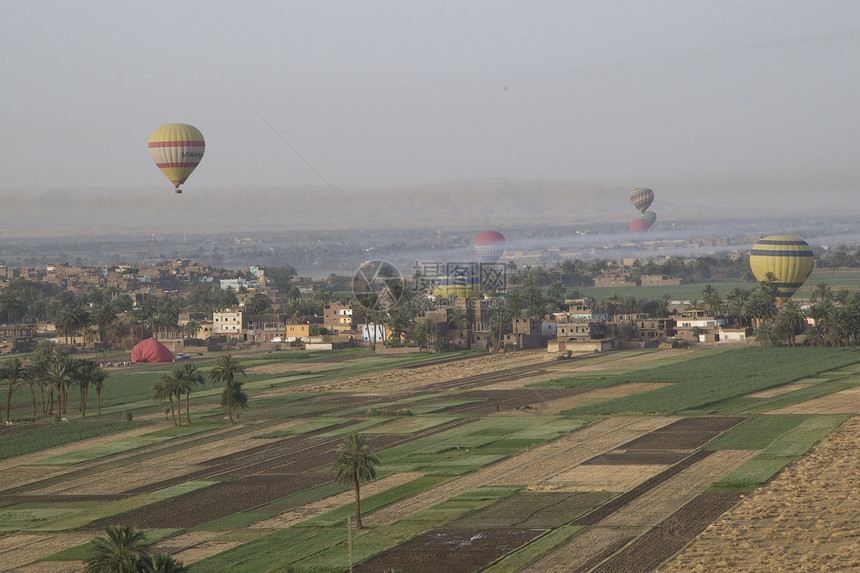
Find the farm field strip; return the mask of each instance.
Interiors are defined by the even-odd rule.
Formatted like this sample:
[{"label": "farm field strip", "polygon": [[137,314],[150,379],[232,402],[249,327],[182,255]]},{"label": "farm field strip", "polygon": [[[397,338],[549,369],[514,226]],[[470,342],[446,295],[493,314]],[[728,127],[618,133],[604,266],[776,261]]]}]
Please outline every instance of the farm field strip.
[{"label": "farm field strip", "polygon": [[613,399],[648,392],[669,385],[668,383],[629,383],[605,388],[591,389],[575,395],[548,401],[537,405],[537,414],[558,414],[563,411],[577,407],[593,404]]},{"label": "farm field strip", "polygon": [[[201,469],[201,465],[219,457],[247,450],[247,436],[233,436],[189,449],[171,452],[143,461],[129,463],[125,465],[30,492],[35,495],[80,494],[84,493],[120,494],[151,483],[154,479],[167,480],[185,475],[197,469]],[[279,429],[295,425],[298,421],[290,421],[278,426]],[[261,445],[279,440],[261,440]]]},{"label": "farm field strip", "polygon": [[[216,443],[224,440],[240,444],[245,438],[245,434],[255,430],[255,427],[224,427],[211,430],[208,435],[179,437],[165,443],[150,446],[132,451],[115,454],[106,460],[97,460],[80,464],[74,467],[61,467],[51,468],[39,467],[41,474],[34,473],[31,466],[25,466],[9,469],[4,476],[3,489],[0,493],[17,493],[21,490],[29,491],[42,487],[61,486],[65,482],[100,473],[116,468],[120,469],[135,463],[146,463],[153,458],[176,452],[185,453],[192,449],[206,451],[209,443]],[[123,439],[129,436],[124,433],[99,438],[100,442],[107,443],[114,439]],[[80,450],[92,446],[92,440],[80,441]],[[37,453],[12,459],[31,461]],[[5,479],[12,475],[16,475],[20,471],[21,475],[16,478]],[[152,427],[147,425],[144,430],[151,433]],[[43,451],[49,456],[53,449]],[[34,475],[41,479],[33,480]]]},{"label": "farm field strip", "polygon": [[644,529],[637,530],[597,527],[590,527],[523,570],[522,573],[568,573],[586,571],[628,543],[637,535],[643,533]]},{"label": "farm field strip", "polygon": [[376,527],[396,521],[422,508],[429,507],[478,487],[489,485],[524,485],[537,484],[548,476],[559,473],[574,465],[618,446],[638,436],[669,423],[672,419],[626,418],[611,418],[582,429],[548,443],[468,474],[369,514],[363,519],[368,526]]},{"label": "farm field strip", "polygon": [[860,415],[860,386],[838,391],[834,393],[770,411],[771,414],[815,414],[819,415],[836,414],[841,414]]},{"label": "farm field strip", "polygon": [[31,563],[44,556],[89,542],[93,537],[86,533],[62,533],[60,534],[33,534],[9,536],[7,543],[0,544],[0,561],[4,570],[9,571]]},{"label": "farm field strip", "polygon": [[[276,516],[250,525],[249,527],[255,529],[278,529],[292,526],[303,521],[354,502],[354,492],[346,491],[306,505],[300,508],[287,511]],[[362,486],[362,496],[370,496],[396,486],[404,484],[423,476],[423,473],[395,473]]]},{"label": "farm field strip", "polygon": [[654,526],[688,502],[707,489],[710,484],[719,479],[754,456],[758,452],[743,450],[721,450],[699,461],[670,479],[652,489],[599,522],[600,526],[614,526],[618,527],[635,526]]}]

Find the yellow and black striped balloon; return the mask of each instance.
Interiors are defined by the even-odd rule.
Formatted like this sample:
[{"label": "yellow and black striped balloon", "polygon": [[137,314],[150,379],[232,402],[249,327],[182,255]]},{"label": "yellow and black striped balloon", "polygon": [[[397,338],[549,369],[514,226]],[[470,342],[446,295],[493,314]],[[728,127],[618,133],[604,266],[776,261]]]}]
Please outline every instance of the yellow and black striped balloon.
[{"label": "yellow and black striped balloon", "polygon": [[776,276],[778,291],[776,304],[780,305],[789,299],[803,284],[814,266],[814,255],[811,247],[799,237],[793,236],[776,235],[762,238],[754,246],[750,254],[750,267],[757,280],[764,281],[767,273],[772,273]]}]

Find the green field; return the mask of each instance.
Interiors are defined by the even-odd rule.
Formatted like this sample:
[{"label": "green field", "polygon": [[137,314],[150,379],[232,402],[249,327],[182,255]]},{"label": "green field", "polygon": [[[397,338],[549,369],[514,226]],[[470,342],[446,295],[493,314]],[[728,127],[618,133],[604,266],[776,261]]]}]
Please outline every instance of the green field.
[{"label": "green field", "polygon": [[[0,438],[0,457],[16,472],[14,456],[32,454],[17,470],[34,474],[40,488],[61,488],[66,480],[97,481],[102,472],[122,470],[126,465],[156,463],[165,454],[191,453],[226,439],[243,439],[252,458],[254,449],[276,440],[288,445],[302,439],[315,444],[357,431],[391,444],[380,450],[379,478],[410,472],[408,481],[362,497],[363,516],[448,484],[513,457],[616,416],[736,416],[745,420],[701,448],[708,450],[750,450],[755,456],[710,484],[711,490],[752,490],[762,485],[846,420],[848,415],[774,415],[769,411],[860,385],[860,348],[750,348],[688,351],[633,350],[547,364],[552,367],[599,365],[610,369],[528,386],[581,391],[631,384],[666,382],[663,388],[571,409],[556,415],[483,415],[470,410],[484,402],[479,392],[453,389],[419,396],[393,397],[380,393],[372,403],[351,405],[348,399],[334,412],[331,403],[341,395],[295,387],[475,354],[444,355],[425,353],[384,358],[353,351],[337,355],[271,353],[242,360],[247,366],[299,361],[301,370],[249,376],[244,387],[250,397],[250,408],[242,413],[240,425],[230,426],[218,401],[221,389],[210,385],[192,394],[192,423],[179,428],[164,419],[163,404],[152,403],[150,386],[165,369],[117,372],[106,385],[102,416],[68,413],[69,423],[55,424],[50,418],[27,424]],[[541,532],[486,569],[497,573],[519,570],[587,528],[573,522],[621,496],[621,491],[532,491],[522,484],[476,487],[410,513],[394,522],[354,532],[353,559],[360,562],[434,530],[522,528]],[[343,571],[347,556],[344,523],[354,510],[352,502],[311,515],[289,527],[274,529],[252,527],[264,520],[349,492],[346,487],[331,480],[198,524],[192,529],[227,549],[191,564],[191,571]],[[147,508],[158,508],[241,479],[228,471],[216,477],[190,478],[143,493],[111,499],[40,500],[28,482],[0,491],[0,532],[8,543],[17,535],[90,529],[97,535],[99,524]],[[54,561],[80,560],[88,554],[89,542],[43,557]],[[97,436],[103,442],[37,457],[34,453]],[[148,530],[149,539],[172,539],[189,531],[175,526]],[[29,396],[23,391],[15,394],[15,420],[29,413]],[[784,385],[785,391],[768,398],[750,396],[753,392]],[[615,360],[648,356],[650,360],[612,368]],[[120,419],[125,409],[134,413],[131,423]],[[45,479],[35,472],[57,472]],[[393,415],[402,408],[412,415]],[[136,435],[120,434],[134,428]]]}]

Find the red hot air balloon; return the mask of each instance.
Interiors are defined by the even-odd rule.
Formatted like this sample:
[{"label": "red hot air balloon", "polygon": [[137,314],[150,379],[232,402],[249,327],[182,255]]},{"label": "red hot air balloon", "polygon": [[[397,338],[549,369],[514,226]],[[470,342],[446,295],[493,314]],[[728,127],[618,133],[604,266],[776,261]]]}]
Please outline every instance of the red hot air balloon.
[{"label": "red hot air balloon", "polygon": [[640,212],[644,213],[652,203],[654,198],[654,192],[649,188],[636,188],[630,194],[630,199],[633,204]]},{"label": "red hot air balloon", "polygon": [[503,253],[506,241],[504,235],[495,231],[486,231],[479,234],[474,241],[474,247],[477,255],[481,262],[497,262]]},{"label": "red hot air balloon", "polygon": [[649,227],[648,223],[645,219],[639,218],[640,219],[635,219],[630,223],[630,227],[631,231],[639,233],[647,231]]}]

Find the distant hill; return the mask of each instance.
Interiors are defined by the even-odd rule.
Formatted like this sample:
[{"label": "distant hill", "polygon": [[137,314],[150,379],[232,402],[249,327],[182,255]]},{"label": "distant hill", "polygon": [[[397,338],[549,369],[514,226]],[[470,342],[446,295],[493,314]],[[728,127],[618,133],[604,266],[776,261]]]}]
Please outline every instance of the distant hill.
[{"label": "distant hill", "polygon": [[[0,193],[0,237],[34,237],[93,236],[179,232],[243,232],[303,229],[358,229],[369,226],[377,230],[386,229],[435,227],[480,229],[528,224],[555,226],[629,221],[638,215],[628,199],[629,190],[590,183],[544,181],[533,182],[494,178],[475,180],[450,180],[393,188],[353,190],[311,186],[275,188],[233,188],[203,189],[188,185],[183,194],[175,194],[167,187],[130,189],[83,188],[7,191]],[[653,207],[662,220],[700,217],[706,209],[662,202],[658,196]],[[730,212],[717,213],[708,208],[710,216],[729,216]]]}]

